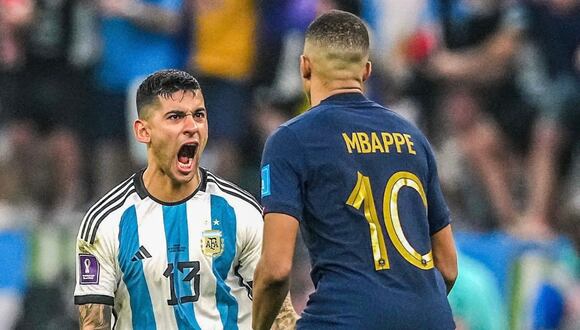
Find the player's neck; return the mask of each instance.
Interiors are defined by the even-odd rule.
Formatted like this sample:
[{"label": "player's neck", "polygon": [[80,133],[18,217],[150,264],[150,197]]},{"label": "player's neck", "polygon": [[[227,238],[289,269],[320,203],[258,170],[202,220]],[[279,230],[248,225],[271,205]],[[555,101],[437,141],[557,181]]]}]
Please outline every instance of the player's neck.
[{"label": "player's neck", "polygon": [[143,182],[148,193],[158,200],[169,203],[181,201],[185,199],[192,194],[198,187],[200,183],[200,170],[196,169],[196,174],[189,182],[178,182],[169,176],[160,169],[149,165],[143,174]]},{"label": "player's neck", "polygon": [[327,98],[333,95],[345,93],[364,93],[364,88],[363,84],[359,81],[355,80],[340,80],[323,83],[321,80],[313,79],[312,82],[310,92],[310,101],[311,107],[318,105],[322,101]]}]

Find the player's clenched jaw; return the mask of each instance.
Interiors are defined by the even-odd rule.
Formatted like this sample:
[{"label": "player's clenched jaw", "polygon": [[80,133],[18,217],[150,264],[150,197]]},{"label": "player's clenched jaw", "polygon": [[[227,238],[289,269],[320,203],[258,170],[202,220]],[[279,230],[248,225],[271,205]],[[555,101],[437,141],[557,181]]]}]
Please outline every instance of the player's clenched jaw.
[{"label": "player's clenched jaw", "polygon": [[198,169],[201,155],[206,145],[208,136],[207,113],[202,92],[198,89],[194,91],[178,91],[166,96],[158,96],[158,100],[147,109],[147,113],[142,120],[148,132],[148,141],[142,141],[148,144],[148,171],[154,172],[156,177],[165,177],[171,185],[176,186],[194,184],[196,188],[199,182]]}]

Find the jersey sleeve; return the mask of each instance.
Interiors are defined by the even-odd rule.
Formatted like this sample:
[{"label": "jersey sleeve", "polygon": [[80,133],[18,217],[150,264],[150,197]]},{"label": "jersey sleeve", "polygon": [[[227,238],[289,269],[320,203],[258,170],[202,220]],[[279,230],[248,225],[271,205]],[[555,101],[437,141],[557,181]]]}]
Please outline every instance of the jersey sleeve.
[{"label": "jersey sleeve", "polygon": [[74,293],[74,303],[78,305],[87,304],[99,304],[114,305],[114,294],[116,290],[117,277],[115,252],[115,233],[106,226],[100,226],[96,234],[96,238],[92,244],[84,240],[79,233],[76,243],[76,281]]},{"label": "jersey sleeve", "polygon": [[427,142],[428,172],[427,195],[429,230],[431,236],[442,229],[450,223],[450,213],[447,205],[440,185],[435,157],[431,148]]},{"label": "jersey sleeve", "polygon": [[239,261],[238,275],[241,276],[245,283],[251,286],[255,270],[261,254],[263,227],[262,215],[258,211],[253,208],[252,207],[249,213],[248,211],[245,221],[244,220],[245,226],[242,231],[244,240],[243,246],[240,254]]},{"label": "jersey sleeve", "polygon": [[271,213],[281,213],[289,215],[300,221],[303,215],[303,202],[301,197],[306,175],[306,168],[304,152],[294,133],[287,126],[282,126],[269,137],[265,145],[262,157],[261,170],[262,181],[261,194],[261,198],[264,209],[264,214]]}]

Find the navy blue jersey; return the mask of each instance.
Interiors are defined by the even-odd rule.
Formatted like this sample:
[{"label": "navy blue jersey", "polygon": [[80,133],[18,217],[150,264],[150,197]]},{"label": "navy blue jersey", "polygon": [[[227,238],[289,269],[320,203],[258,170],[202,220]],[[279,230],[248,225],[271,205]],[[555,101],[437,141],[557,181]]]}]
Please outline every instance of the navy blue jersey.
[{"label": "navy blue jersey", "polygon": [[360,93],[333,95],[307,112],[282,125],[267,141],[262,160],[262,201],[265,213],[284,213],[297,218],[313,265],[311,274],[316,290],[311,296],[298,324],[299,329],[453,329],[454,325],[443,278],[433,265],[430,236],[449,224],[449,212],[440,189],[434,157],[428,141],[418,129],[391,111],[369,100]]}]

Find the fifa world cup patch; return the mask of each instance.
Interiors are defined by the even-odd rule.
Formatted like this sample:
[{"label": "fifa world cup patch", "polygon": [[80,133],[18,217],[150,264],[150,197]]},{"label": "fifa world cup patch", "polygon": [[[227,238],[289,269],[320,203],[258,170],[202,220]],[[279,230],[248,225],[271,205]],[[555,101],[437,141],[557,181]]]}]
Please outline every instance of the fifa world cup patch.
[{"label": "fifa world cup patch", "polygon": [[223,253],[224,244],[221,230],[207,230],[202,233],[202,240],[201,244],[203,254],[209,257],[217,257]]},{"label": "fifa world cup patch", "polygon": [[261,196],[264,197],[268,196],[271,194],[271,190],[270,185],[271,185],[270,174],[270,165],[268,164],[264,166],[263,166],[261,170]]},{"label": "fifa world cup patch", "polygon": [[99,284],[100,265],[96,257],[90,254],[79,254],[79,284],[84,285],[90,285]]}]

